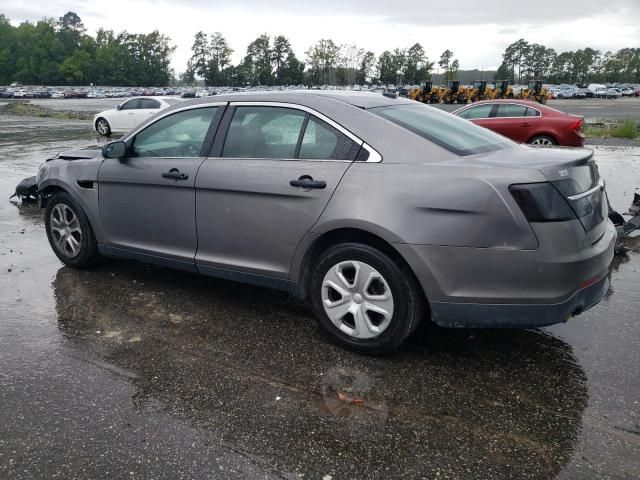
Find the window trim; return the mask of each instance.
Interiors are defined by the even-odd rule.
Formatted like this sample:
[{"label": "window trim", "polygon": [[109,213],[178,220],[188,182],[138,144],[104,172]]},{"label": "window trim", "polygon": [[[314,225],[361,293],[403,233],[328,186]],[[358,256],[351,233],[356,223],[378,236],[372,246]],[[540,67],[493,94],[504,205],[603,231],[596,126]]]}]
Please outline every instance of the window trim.
[{"label": "window trim", "polygon": [[[257,106],[287,108],[301,111],[307,113],[307,116],[312,115],[323,121],[343,134],[355,143],[369,152],[369,156],[367,161],[358,163],[378,163],[382,161],[382,156],[374,148],[330,118],[314,109],[303,105],[285,102],[267,101],[237,101],[228,103],[231,108],[231,113],[235,112],[235,107],[244,106]],[[283,159],[289,161],[309,161],[332,162],[346,162],[351,163],[356,160],[317,159],[294,158],[292,159]],[[220,132],[224,138],[221,139],[219,144],[215,145],[220,148],[216,153],[221,154],[221,149],[226,138],[231,118]],[[303,128],[300,135],[305,133]],[[307,121],[302,125],[306,127]],[[270,158],[267,160],[278,160]],[[253,158],[254,161],[260,158]],[[223,157],[227,159],[232,157]]]},{"label": "window trim", "polygon": [[[474,105],[472,104],[466,107],[464,107],[455,115],[469,121],[478,120],[510,119],[535,118],[542,118],[543,114],[541,110],[533,106],[529,105],[524,105],[519,103],[513,102],[500,102],[491,104],[494,107],[495,111],[492,109],[489,117],[477,118],[473,118],[467,119],[463,117],[460,117],[461,113],[470,109],[482,105]],[[537,111],[540,115],[532,116],[502,117],[494,116],[497,114],[500,105],[513,105],[520,106],[525,108],[530,108]]]}]

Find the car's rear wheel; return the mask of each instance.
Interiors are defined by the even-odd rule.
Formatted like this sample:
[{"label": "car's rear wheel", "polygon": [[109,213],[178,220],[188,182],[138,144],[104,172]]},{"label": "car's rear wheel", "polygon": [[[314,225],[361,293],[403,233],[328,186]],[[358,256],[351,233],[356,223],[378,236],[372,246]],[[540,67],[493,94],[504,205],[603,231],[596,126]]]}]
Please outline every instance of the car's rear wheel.
[{"label": "car's rear wheel", "polygon": [[424,297],[412,273],[399,262],[393,260],[378,249],[360,243],[345,243],[330,248],[321,254],[310,280],[310,300],[321,327],[335,342],[344,347],[361,353],[377,355],[394,351],[416,329],[425,311]]},{"label": "car's rear wheel", "polygon": [[65,191],[53,195],[47,202],[45,213],[45,228],[49,242],[54,252],[63,263],[69,266],[77,268],[85,268],[95,264],[100,257],[97,250],[97,244],[94,233],[82,208]]},{"label": "car's rear wheel", "polygon": [[539,146],[550,146],[557,145],[557,142],[552,137],[544,135],[540,135],[532,138],[529,142],[529,144]]},{"label": "car's rear wheel", "polygon": [[100,135],[107,136],[111,135],[111,128],[109,122],[105,119],[101,117],[96,122],[96,129]]}]

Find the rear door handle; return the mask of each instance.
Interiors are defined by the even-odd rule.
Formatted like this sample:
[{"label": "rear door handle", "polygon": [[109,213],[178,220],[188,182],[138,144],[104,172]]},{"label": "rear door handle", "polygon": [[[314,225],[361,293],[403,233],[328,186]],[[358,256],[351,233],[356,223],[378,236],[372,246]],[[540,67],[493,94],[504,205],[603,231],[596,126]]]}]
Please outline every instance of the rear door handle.
[{"label": "rear door handle", "polygon": [[290,186],[303,188],[307,190],[312,189],[322,189],[326,188],[326,181],[322,180],[314,180],[311,176],[305,175],[300,177],[300,178],[296,180],[292,180],[289,182]]},{"label": "rear door handle", "polygon": [[529,127],[533,125],[529,123],[522,123],[521,126],[525,127]]},{"label": "rear door handle", "polygon": [[173,168],[168,172],[164,172],[161,174],[163,178],[171,179],[176,180],[184,180],[188,179],[189,175],[185,173],[181,173],[177,168]]}]

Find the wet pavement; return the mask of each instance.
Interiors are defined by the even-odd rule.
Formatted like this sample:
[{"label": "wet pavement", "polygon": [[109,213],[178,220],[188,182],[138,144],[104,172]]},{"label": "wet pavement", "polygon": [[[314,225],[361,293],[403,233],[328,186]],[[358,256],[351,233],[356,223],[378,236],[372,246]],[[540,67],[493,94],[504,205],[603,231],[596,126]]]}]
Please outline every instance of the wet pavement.
[{"label": "wet pavement", "polygon": [[[613,261],[610,290],[602,303],[568,323],[541,330],[481,331],[422,328],[397,354],[383,358],[370,358],[350,353],[330,343],[320,332],[306,306],[279,292],[128,262],[112,262],[92,270],[78,271],[63,267],[48,247],[40,208],[0,202],[0,478],[260,478],[313,479],[370,478],[517,479],[640,478],[640,237],[627,242],[632,251]],[[0,117],[0,198],[7,198],[20,178],[34,174],[39,163],[53,153],[97,141],[85,123]],[[623,209],[640,186],[640,149],[596,147],[596,154],[614,206]]]}]

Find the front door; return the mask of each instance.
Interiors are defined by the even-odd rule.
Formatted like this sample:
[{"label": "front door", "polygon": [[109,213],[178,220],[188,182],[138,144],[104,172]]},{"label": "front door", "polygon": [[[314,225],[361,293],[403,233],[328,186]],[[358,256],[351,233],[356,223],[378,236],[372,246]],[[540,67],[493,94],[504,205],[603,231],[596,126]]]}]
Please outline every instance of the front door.
[{"label": "front door", "polygon": [[295,250],[302,238],[311,228],[320,216],[344,174],[358,153],[360,142],[334,125],[302,110],[268,105],[238,105],[227,110],[223,124],[229,124],[224,145],[216,139],[218,147],[217,157],[208,158],[200,169],[196,183],[196,218],[198,234],[198,247],[196,262],[200,271],[216,275],[231,270],[272,277],[287,279]]},{"label": "front door", "polygon": [[212,122],[219,107],[210,106],[201,108],[184,110],[163,117],[145,128],[128,140],[128,156],[121,159],[104,159],[98,174],[100,216],[106,241],[105,246],[115,254],[133,252],[139,255],[148,255],[151,262],[154,257],[166,259],[174,266],[194,270],[194,257],[197,245],[195,219],[195,180],[198,169],[204,160],[205,151],[209,148],[205,139],[211,137]]}]

